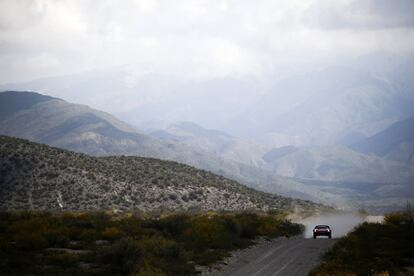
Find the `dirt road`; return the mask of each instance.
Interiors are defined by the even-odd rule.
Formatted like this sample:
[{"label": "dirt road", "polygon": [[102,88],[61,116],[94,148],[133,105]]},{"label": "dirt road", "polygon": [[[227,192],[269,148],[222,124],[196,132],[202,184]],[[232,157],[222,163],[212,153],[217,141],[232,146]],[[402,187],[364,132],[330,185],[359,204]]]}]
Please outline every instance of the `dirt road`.
[{"label": "dirt road", "polygon": [[282,275],[307,275],[307,273],[314,265],[318,263],[320,254],[324,252],[335,243],[335,239],[330,240],[326,238],[310,239],[299,237],[281,238],[248,250],[233,262],[226,266],[221,271],[208,274],[215,276],[229,275],[236,276],[259,276]]}]

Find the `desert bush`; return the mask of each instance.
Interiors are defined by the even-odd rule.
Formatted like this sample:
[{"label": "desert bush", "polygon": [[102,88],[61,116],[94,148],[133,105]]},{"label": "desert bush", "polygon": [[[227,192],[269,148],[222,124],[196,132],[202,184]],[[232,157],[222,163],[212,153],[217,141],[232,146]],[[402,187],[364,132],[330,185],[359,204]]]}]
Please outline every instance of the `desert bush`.
[{"label": "desert bush", "polygon": [[144,252],[142,248],[139,243],[135,240],[128,238],[123,238],[116,242],[112,245],[104,249],[99,253],[98,258],[101,264],[108,267],[108,269],[114,273],[119,273],[122,275],[128,275],[139,272],[139,268]]},{"label": "desert bush", "polygon": [[122,235],[122,233],[118,228],[114,227],[110,227],[108,228],[107,228],[102,232],[101,237],[106,240],[110,240],[112,241],[117,239],[121,237]]},{"label": "desert bush", "polygon": [[47,241],[49,246],[58,247],[65,247],[70,240],[70,231],[65,227],[52,227],[50,228],[45,230],[43,235]]},{"label": "desert bush", "polygon": [[43,236],[43,235],[38,232],[33,232],[31,233],[21,233],[15,237],[14,242],[15,240],[16,246],[16,247],[22,250],[38,250],[47,247],[48,244],[46,239]]},{"label": "desert bush", "polygon": [[242,213],[244,214],[239,214],[235,216],[235,218],[237,222],[240,226],[240,234],[242,238],[245,238],[250,239],[256,237],[258,233],[258,228],[260,227],[261,223],[257,214],[251,213]]},{"label": "desert bush", "polygon": [[210,219],[204,216],[193,218],[190,223],[192,227],[189,227],[183,232],[182,237],[186,242],[193,250],[200,251],[206,250],[208,248],[216,249],[221,248],[230,248],[231,240],[229,240],[229,233],[226,229],[224,225],[216,218],[212,218]]},{"label": "desert bush", "polygon": [[143,226],[149,228],[153,228],[159,231],[163,232],[167,235],[169,235],[175,237],[181,234],[189,226],[188,223],[188,217],[185,215],[173,215],[162,219],[150,219],[148,220],[143,222]]},{"label": "desert bush", "polygon": [[176,241],[168,239],[159,236],[155,236],[150,238],[145,238],[140,242],[146,253],[146,257],[147,263],[151,265],[160,269],[170,275],[188,275],[193,274],[194,270],[193,266],[188,263],[188,255],[185,249],[182,244]]},{"label": "desert bush", "polygon": [[[266,214],[261,215],[249,213],[232,214],[232,213],[223,214],[211,212],[204,214],[197,213],[189,214],[170,214],[160,213],[150,216],[146,214],[137,215],[129,213],[113,214],[99,212],[83,213],[39,213],[24,212],[20,213],[0,213],[0,274],[47,275],[97,274],[106,275],[152,275],[191,275],[195,273],[194,265],[208,265],[228,255],[229,250],[245,247],[252,243],[252,239],[258,235],[273,236],[290,231],[294,234],[295,225],[286,223]],[[78,255],[70,251],[65,252],[65,248],[84,250]],[[51,251],[50,247],[63,247],[63,251]],[[96,242],[104,238],[106,242]]]},{"label": "desert bush", "polygon": [[162,271],[162,270],[151,265],[146,262],[144,262],[137,273],[131,274],[134,276],[166,276],[167,274]]},{"label": "desert bush", "polygon": [[59,266],[63,268],[76,267],[80,259],[79,255],[75,254],[68,253],[62,252],[52,252],[43,257],[45,258],[42,260],[49,265],[54,265]]}]

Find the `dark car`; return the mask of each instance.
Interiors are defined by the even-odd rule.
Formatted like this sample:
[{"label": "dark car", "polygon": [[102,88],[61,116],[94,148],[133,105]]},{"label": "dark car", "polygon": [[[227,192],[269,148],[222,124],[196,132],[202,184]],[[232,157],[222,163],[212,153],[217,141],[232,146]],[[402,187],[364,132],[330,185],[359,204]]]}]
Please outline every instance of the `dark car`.
[{"label": "dark car", "polygon": [[317,225],[313,230],[313,238],[316,239],[316,237],[321,236],[328,236],[331,240],[332,235],[332,231],[328,225]]}]

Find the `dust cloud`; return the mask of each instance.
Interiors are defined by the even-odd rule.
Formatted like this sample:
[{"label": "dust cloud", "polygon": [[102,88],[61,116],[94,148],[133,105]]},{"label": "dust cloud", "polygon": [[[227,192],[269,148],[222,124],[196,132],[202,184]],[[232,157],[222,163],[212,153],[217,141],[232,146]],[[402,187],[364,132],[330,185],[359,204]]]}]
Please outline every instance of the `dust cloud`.
[{"label": "dust cloud", "polygon": [[305,238],[311,238],[313,229],[317,225],[329,225],[332,231],[332,238],[339,238],[345,235],[349,232],[356,226],[365,221],[366,216],[361,214],[355,213],[336,213],[332,214],[328,214],[309,217],[305,219],[300,220],[299,222],[305,225],[306,228],[304,234]]}]

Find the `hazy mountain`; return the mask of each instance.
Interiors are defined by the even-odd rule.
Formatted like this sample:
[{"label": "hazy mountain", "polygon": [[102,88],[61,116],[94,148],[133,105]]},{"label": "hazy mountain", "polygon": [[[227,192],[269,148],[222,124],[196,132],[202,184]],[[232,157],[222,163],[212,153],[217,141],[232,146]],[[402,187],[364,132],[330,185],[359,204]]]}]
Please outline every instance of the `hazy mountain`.
[{"label": "hazy mountain", "polygon": [[74,210],[112,209],[119,210],[125,210],[138,209],[143,211],[162,210],[184,210],[188,209],[205,210],[237,210],[254,209],[267,210],[271,209],[288,210],[296,209],[310,211],[323,207],[307,201],[289,199],[256,191],[226,178],[179,163],[139,157],[93,157],[30,142],[25,140],[4,136],[0,136],[0,185],[0,209],[6,210],[23,209],[51,210],[55,209]]},{"label": "hazy mountain", "polygon": [[349,149],[343,146],[326,146],[318,148],[296,150],[273,161],[272,164],[276,173],[283,176],[305,179],[310,179],[326,181],[362,182],[383,183],[411,183],[414,178],[414,166],[411,166],[389,160],[385,160],[378,157],[362,154]]},{"label": "hazy mountain", "polygon": [[183,141],[201,137],[216,139],[222,138],[223,139],[230,139],[231,137],[230,135],[222,131],[204,128],[192,122],[183,122],[179,123],[170,125],[163,130],[159,130],[151,131],[150,134],[152,136],[156,136],[160,134],[162,139],[162,133],[169,133],[172,138]]},{"label": "hazy mountain", "polygon": [[265,154],[264,154],[262,158],[267,162],[270,163],[272,163],[281,158],[298,150],[296,147],[292,146],[282,146],[284,147],[274,148],[272,149]]},{"label": "hazy mountain", "polygon": [[402,208],[407,200],[413,200],[414,196],[414,188],[413,184],[414,176],[414,166],[405,164],[398,162],[356,152],[343,146],[327,146],[323,147],[308,149],[296,149],[277,158],[273,158],[269,164],[273,169],[276,174],[291,178],[304,184],[309,188],[313,187],[314,189],[349,200],[347,204],[374,211],[386,211],[392,209]]},{"label": "hazy mountain", "polygon": [[[395,72],[388,74],[375,74],[348,68],[333,67],[299,76],[294,76],[276,83],[263,98],[230,124],[237,132],[247,135],[246,130],[260,138],[266,137],[271,142],[273,137],[277,143],[272,145],[277,147],[288,145],[326,145],[340,142],[347,144],[354,142],[364,137],[368,137],[386,128],[391,124],[408,116],[414,115],[414,91],[401,87],[402,80],[398,79]],[[407,79],[403,79],[408,83]]]},{"label": "hazy mountain", "polygon": [[203,151],[231,160],[256,167],[264,166],[264,163],[261,157],[263,153],[267,151],[267,147],[246,139],[238,138],[230,135],[222,131],[204,128],[192,122],[182,122],[175,124],[169,125],[162,129],[149,132],[149,135],[161,139],[166,140],[179,141],[194,148],[202,149]]},{"label": "hazy mountain", "polygon": [[19,91],[24,90],[37,91],[67,100],[74,103],[80,103],[89,105],[112,114],[132,125],[146,128],[149,121],[165,121],[170,124],[190,118],[192,121],[207,127],[218,128],[248,107],[261,90],[260,86],[254,78],[215,78],[204,80],[178,78],[172,74],[168,75],[160,74],[150,71],[146,72],[140,65],[126,65],[102,70],[94,70],[71,75],[60,76],[38,79],[29,82],[5,84],[0,86],[0,90],[14,90]]},{"label": "hazy mountain", "polygon": [[414,164],[414,117],[395,123],[381,132],[373,136],[352,145],[352,148],[363,153],[376,155],[388,159],[399,161],[405,163]]},{"label": "hazy mountain", "polygon": [[[72,104],[59,99],[44,96],[31,92],[4,92],[0,94],[3,105],[11,105],[26,96],[37,99],[38,103],[33,104],[24,109],[18,110],[6,118],[0,118],[0,134],[18,137],[79,152],[100,156],[107,155],[133,155],[177,161],[219,174],[236,180],[251,187],[286,196],[294,197],[332,204],[339,202],[336,197],[321,193],[300,183],[280,177],[269,171],[224,158],[200,149],[194,148],[182,142],[173,140],[163,141],[137,132],[129,126],[106,113],[95,110],[83,105]],[[344,201],[340,201],[341,206],[346,205]]]}]

